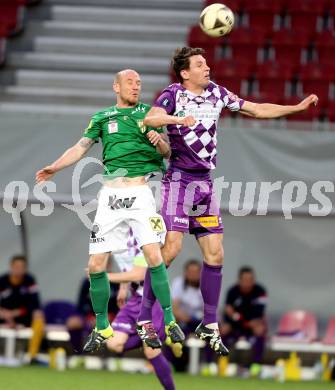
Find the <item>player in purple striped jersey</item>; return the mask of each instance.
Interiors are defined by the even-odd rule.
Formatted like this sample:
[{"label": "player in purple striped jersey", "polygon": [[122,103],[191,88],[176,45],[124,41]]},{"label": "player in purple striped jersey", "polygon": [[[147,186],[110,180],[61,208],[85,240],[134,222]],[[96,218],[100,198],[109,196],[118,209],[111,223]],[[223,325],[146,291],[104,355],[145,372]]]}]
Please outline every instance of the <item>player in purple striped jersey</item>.
[{"label": "player in purple striped jersey", "polygon": [[[318,98],[312,94],[295,106],[288,106],[269,104],[258,104],[242,100],[224,87],[216,84],[210,80],[210,69],[206,62],[203,49],[184,47],[177,50],[172,61],[174,70],[179,82],[171,85],[164,90],[146,116],[144,121],[145,125],[155,127],[166,126],[172,152],[169,168],[162,180],[162,202],[161,213],[164,218],[168,232],[162,254],[167,266],[177,256],[181,249],[184,232],[188,232],[195,235],[204,257],[200,287],[204,303],[204,317],[196,332],[199,337],[207,341],[213,350],[222,355],[228,354],[227,348],[223,345],[218,329],[217,308],[221,289],[223,257],[223,227],[221,219],[219,205],[215,198],[210,172],[216,165],[217,125],[221,111],[225,108],[256,118],[276,118],[304,111],[312,104],[317,104]],[[154,296],[150,287],[150,276],[147,272],[145,280],[144,293],[139,321],[150,320],[150,309],[154,301]]]}]

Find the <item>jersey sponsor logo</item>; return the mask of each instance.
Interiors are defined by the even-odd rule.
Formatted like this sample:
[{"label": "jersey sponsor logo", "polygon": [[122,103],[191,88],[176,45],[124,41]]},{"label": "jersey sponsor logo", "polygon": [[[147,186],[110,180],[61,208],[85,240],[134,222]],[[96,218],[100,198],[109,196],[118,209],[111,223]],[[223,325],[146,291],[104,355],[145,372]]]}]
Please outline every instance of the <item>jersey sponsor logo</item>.
[{"label": "jersey sponsor logo", "polygon": [[189,99],[186,93],[181,93],[179,97],[179,98],[178,102],[183,106],[184,106],[188,103]]},{"label": "jersey sponsor logo", "polygon": [[137,120],[137,124],[140,129],[141,132],[144,133],[145,133],[145,132],[147,128],[144,124],[144,120]]},{"label": "jersey sponsor logo", "polygon": [[218,216],[205,216],[201,217],[196,217],[196,221],[203,227],[218,227],[219,225],[219,220]]},{"label": "jersey sponsor logo", "polygon": [[104,112],[105,117],[106,116],[110,116],[118,114],[118,113],[115,109],[114,111],[110,111]]},{"label": "jersey sponsor logo", "polygon": [[153,231],[161,233],[163,232],[163,225],[162,218],[160,217],[152,217],[150,218],[149,219],[150,223]]},{"label": "jersey sponsor logo", "polygon": [[108,133],[111,134],[118,132],[118,125],[117,121],[109,121],[108,126]]},{"label": "jersey sponsor logo", "polygon": [[128,209],[132,207],[136,199],[136,197],[126,198],[121,198],[117,199],[115,195],[109,197],[109,201],[108,206],[113,210],[124,208]]},{"label": "jersey sponsor logo", "polygon": [[170,104],[170,100],[167,98],[165,98],[162,103],[163,106],[166,107]]},{"label": "jersey sponsor logo", "polygon": [[145,106],[138,106],[136,109],[131,112],[131,114],[134,114],[138,112],[143,112],[144,114],[145,110]]},{"label": "jersey sponsor logo", "polygon": [[179,111],[177,114],[178,117],[185,117],[186,116],[185,111]]},{"label": "jersey sponsor logo", "polygon": [[127,116],[123,116],[123,120],[126,121],[130,118]]},{"label": "jersey sponsor logo", "polygon": [[101,230],[99,225],[98,224],[94,224],[91,231],[90,242],[91,243],[98,243],[105,242],[105,238],[103,237],[98,237],[100,230]]},{"label": "jersey sponsor logo", "polygon": [[112,325],[112,326],[121,328],[129,330],[131,330],[131,328],[132,328],[130,324],[126,323],[117,322],[113,322]]},{"label": "jersey sponsor logo", "polygon": [[175,216],[174,219],[174,221],[172,222],[184,225],[188,225],[187,226],[189,225],[189,220],[186,218],[180,218]]}]

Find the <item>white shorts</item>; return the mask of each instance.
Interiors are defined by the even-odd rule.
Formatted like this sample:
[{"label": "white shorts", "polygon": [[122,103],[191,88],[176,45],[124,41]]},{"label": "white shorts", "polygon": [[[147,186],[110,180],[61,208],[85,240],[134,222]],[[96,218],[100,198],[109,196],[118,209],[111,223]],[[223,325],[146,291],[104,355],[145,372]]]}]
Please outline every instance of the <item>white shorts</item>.
[{"label": "white shorts", "polygon": [[158,243],[164,244],[166,231],[165,224],[162,217],[156,211],[156,206],[154,198],[150,188],[145,184],[140,186],[125,188],[112,188],[107,186],[103,186],[98,197],[98,207],[90,237],[89,254],[96,254],[110,252],[118,253],[127,249],[129,233],[129,227],[133,230],[134,236],[140,247],[147,244]]}]

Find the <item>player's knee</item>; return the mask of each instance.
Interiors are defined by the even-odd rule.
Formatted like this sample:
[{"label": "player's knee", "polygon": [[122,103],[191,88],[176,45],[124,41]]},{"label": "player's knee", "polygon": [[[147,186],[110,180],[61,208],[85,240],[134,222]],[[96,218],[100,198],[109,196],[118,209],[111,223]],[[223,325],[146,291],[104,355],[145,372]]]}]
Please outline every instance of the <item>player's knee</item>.
[{"label": "player's knee", "polygon": [[164,261],[168,267],[177,256],[180,252],[182,248],[182,242],[176,241],[172,242],[166,242],[163,248],[162,249],[162,254]]},{"label": "player's knee", "polygon": [[161,349],[154,349],[147,347],[144,348],[144,353],[145,357],[149,360],[151,360],[158,356],[161,352]]},{"label": "player's knee", "polygon": [[124,350],[124,343],[122,343],[118,340],[116,340],[112,338],[111,338],[107,340],[107,347],[109,350],[119,354],[123,352]]},{"label": "player's knee", "polygon": [[209,250],[205,257],[207,263],[214,266],[218,266],[223,265],[224,255],[224,251],[222,245],[218,245],[209,249]]},{"label": "player's knee", "polygon": [[106,270],[106,264],[107,260],[106,258],[106,254],[93,254],[95,255],[91,255],[89,259],[88,266],[89,273],[95,273],[102,272]]}]

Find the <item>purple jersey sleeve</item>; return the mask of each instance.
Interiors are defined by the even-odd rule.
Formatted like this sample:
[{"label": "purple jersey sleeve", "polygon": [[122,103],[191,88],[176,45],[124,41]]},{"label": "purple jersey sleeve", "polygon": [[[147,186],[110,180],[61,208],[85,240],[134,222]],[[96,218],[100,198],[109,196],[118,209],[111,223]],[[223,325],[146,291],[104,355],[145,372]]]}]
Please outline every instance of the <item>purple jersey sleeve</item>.
[{"label": "purple jersey sleeve", "polygon": [[242,107],[244,103],[244,100],[239,98],[239,97],[224,87],[223,86],[219,86],[220,91],[221,95],[221,98],[224,104],[224,107],[227,108],[231,111],[239,111]]},{"label": "purple jersey sleeve", "polygon": [[161,95],[157,98],[154,104],[154,107],[157,107],[162,108],[170,115],[174,113],[175,109],[175,94],[169,87],[164,90],[163,91]]}]

